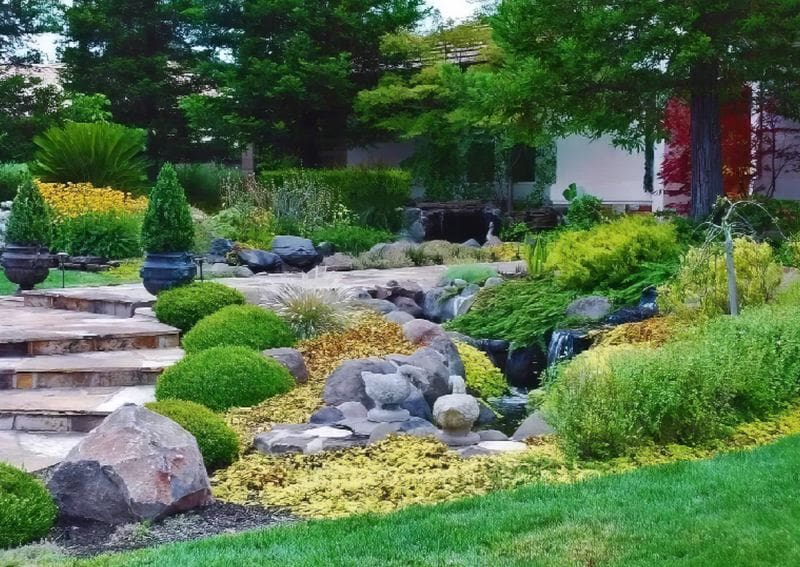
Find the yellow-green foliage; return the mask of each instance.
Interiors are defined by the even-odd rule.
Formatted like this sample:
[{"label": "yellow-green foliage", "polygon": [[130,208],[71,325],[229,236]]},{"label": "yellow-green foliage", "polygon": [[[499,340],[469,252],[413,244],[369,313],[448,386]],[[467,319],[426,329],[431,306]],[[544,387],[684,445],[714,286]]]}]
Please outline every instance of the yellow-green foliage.
[{"label": "yellow-green foliage", "polygon": [[486,354],[473,346],[460,342],[456,342],[457,349],[465,368],[466,375],[465,380],[468,388],[484,399],[503,395],[508,390],[508,385],[504,375],[492,362]]},{"label": "yellow-green foliage", "polygon": [[554,438],[540,441],[523,452],[491,457],[461,458],[433,439],[404,436],[392,437],[376,445],[330,453],[281,457],[252,454],[244,457],[211,479],[214,493],[219,499],[238,503],[288,507],[294,514],[317,518],[336,517],[373,512],[384,513],[415,504],[426,504],[452,500],[532,483],[572,482],[603,474],[625,472],[643,466],[709,458],[721,452],[755,447],[788,435],[800,433],[800,407],[794,407],[767,420],[747,423],[737,427],[729,438],[697,448],[674,444],[660,446],[650,445],[641,448],[631,455],[606,461],[574,461],[567,458]]},{"label": "yellow-green foliage", "polygon": [[289,392],[269,399],[255,407],[234,409],[228,412],[226,419],[246,442],[256,433],[268,430],[274,423],[304,423],[322,404],[322,392],[326,378],[345,360],[393,354],[412,354],[417,347],[405,340],[401,327],[388,321],[380,315],[370,312],[356,319],[352,327],[298,343],[296,347],[303,354],[309,373],[309,380]]},{"label": "yellow-green foliage", "polygon": [[[680,315],[697,314],[707,316],[712,316],[729,312],[727,274],[723,248],[719,246],[701,248],[697,247],[691,248],[682,259],[679,272],[675,280],[662,289],[661,300],[663,307]],[[766,243],[759,243],[747,238],[739,238],[734,241],[734,261],[740,307],[763,305],[773,299],[781,282],[782,268],[776,260],[771,246]]]},{"label": "yellow-green foliage", "polygon": [[568,231],[561,234],[552,246],[545,265],[546,270],[555,270],[558,282],[568,288],[585,290],[611,288],[620,285],[646,262],[661,262],[675,257],[679,252],[676,229],[672,223],[659,221],[648,215],[634,215],[598,225],[588,230]]},{"label": "yellow-green foliage", "polygon": [[686,322],[673,316],[651,318],[644,321],[624,324],[616,326],[603,333],[595,342],[595,346],[609,346],[643,344],[650,346],[658,346],[662,345],[674,337],[677,332],[686,327]]}]

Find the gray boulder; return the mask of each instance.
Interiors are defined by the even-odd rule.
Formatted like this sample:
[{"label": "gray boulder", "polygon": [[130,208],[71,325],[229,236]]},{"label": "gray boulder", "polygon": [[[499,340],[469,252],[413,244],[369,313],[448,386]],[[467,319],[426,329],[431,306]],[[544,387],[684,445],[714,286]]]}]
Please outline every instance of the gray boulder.
[{"label": "gray boulder", "polygon": [[353,257],[343,253],[335,253],[331,255],[324,257],[321,264],[326,267],[328,271],[352,271],[354,268],[354,261]]},{"label": "gray boulder", "polygon": [[499,277],[489,277],[484,283],[484,287],[488,288],[495,287],[496,287],[503,284],[504,282],[503,278]]},{"label": "gray boulder", "polygon": [[476,240],[473,238],[470,239],[462,243],[462,246],[473,248],[481,248],[481,244]]},{"label": "gray boulder", "polygon": [[254,272],[246,266],[234,266],[234,277],[241,278],[248,278],[254,276]]},{"label": "gray boulder", "polygon": [[441,338],[447,338],[447,333],[438,325],[429,321],[421,319],[416,319],[403,325],[403,331],[405,339],[413,344],[426,346],[431,343],[434,339]]},{"label": "gray boulder", "polygon": [[398,360],[395,356],[394,360],[402,364],[399,371],[410,379],[415,386],[421,390],[428,404],[432,406],[439,397],[450,393],[450,372],[439,353],[429,348],[422,348],[411,355]]},{"label": "gray boulder", "polygon": [[541,437],[554,434],[555,430],[546,422],[541,412],[536,411],[523,421],[511,438],[516,441],[522,441],[529,438]]},{"label": "gray boulder", "polygon": [[283,262],[290,266],[302,269],[309,269],[314,267],[321,259],[311,240],[295,236],[287,236],[283,235],[274,237],[272,245],[272,252],[278,255]]},{"label": "gray boulder", "polygon": [[374,402],[366,393],[364,384],[361,374],[363,372],[370,372],[380,374],[389,374],[395,372],[395,366],[389,361],[377,358],[349,360],[340,365],[327,379],[323,391],[323,401],[328,405],[337,406],[346,402],[359,402],[366,408],[371,410],[374,406]]},{"label": "gray boulder", "polygon": [[275,253],[261,250],[251,249],[238,251],[239,260],[254,273],[269,272],[276,272],[281,270],[282,266],[281,258]]},{"label": "gray boulder", "polygon": [[236,277],[236,268],[239,266],[232,266],[223,262],[217,262],[204,267],[204,274],[211,278],[221,278]]},{"label": "gray boulder", "polygon": [[432,418],[432,414],[431,407],[425,398],[421,390],[416,387],[412,387],[411,393],[405,401],[400,404],[400,407],[408,411],[412,417],[416,417],[430,421]]},{"label": "gray boulder", "polygon": [[333,255],[336,252],[335,247],[332,243],[328,242],[321,242],[315,247],[319,255],[325,257]]},{"label": "gray boulder", "polygon": [[407,313],[413,317],[411,318],[418,318],[423,316],[423,309],[412,299],[407,297],[399,296],[391,300],[400,312],[401,311]]},{"label": "gray boulder", "polygon": [[438,432],[437,428],[431,423],[424,419],[413,417],[405,422],[383,423],[379,424],[372,432],[369,437],[369,444],[377,443],[394,434],[402,434],[422,437],[431,436],[435,436]]},{"label": "gray boulder", "polygon": [[390,301],[383,299],[361,299],[354,301],[354,304],[363,308],[372,310],[385,315],[398,309],[395,304]]},{"label": "gray boulder", "polygon": [[613,306],[610,300],[603,296],[587,296],[573,301],[567,308],[566,312],[567,316],[575,317],[597,321],[604,319],[612,311]]},{"label": "gray boulder", "polygon": [[358,402],[345,402],[336,406],[338,408],[346,419],[364,419],[367,415],[367,408]]},{"label": "gray boulder", "polygon": [[386,314],[385,317],[388,321],[395,323],[402,326],[406,323],[415,319],[413,316],[405,312],[397,310]]},{"label": "gray boulder", "polygon": [[482,430],[478,432],[481,442],[488,441],[508,441],[509,437],[500,431],[496,430]]},{"label": "gray boulder", "polygon": [[328,406],[324,406],[312,414],[309,420],[310,423],[315,424],[330,424],[338,422],[345,418],[344,414],[339,408]]},{"label": "gray boulder", "polygon": [[234,249],[234,242],[228,239],[222,238],[216,238],[211,241],[208,252],[206,255],[206,261],[211,264],[218,263],[226,263],[226,255]]},{"label": "gray boulder", "polygon": [[113,524],[157,520],[175,513],[206,505],[212,501],[210,485],[200,452],[195,438],[175,422],[140,406],[126,405],[111,414],[72,449],[65,459],[55,470],[47,485],[63,516]]},{"label": "gray boulder", "polygon": [[309,375],[303,356],[298,350],[290,348],[276,348],[263,351],[262,354],[266,357],[274,359],[279,362],[287,368],[295,379],[297,383],[303,383],[307,382]]}]

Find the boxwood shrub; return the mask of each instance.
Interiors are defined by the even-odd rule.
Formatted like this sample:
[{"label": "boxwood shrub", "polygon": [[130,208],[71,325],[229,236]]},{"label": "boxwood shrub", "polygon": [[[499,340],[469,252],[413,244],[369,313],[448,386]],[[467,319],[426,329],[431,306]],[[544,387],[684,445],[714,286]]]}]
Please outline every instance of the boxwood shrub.
[{"label": "boxwood shrub", "polygon": [[156,385],[156,400],[161,401],[171,399],[185,400],[195,402],[215,411],[223,411],[233,407],[242,407],[253,406],[273,396],[287,392],[294,386],[294,380],[286,367],[274,360],[266,358],[257,352],[245,347],[220,346],[187,356],[175,365],[166,370],[159,378]]},{"label": "boxwood shrub", "polygon": [[260,351],[266,349],[292,346],[295,338],[287,324],[273,312],[258,306],[246,305],[229,305],[199,321],[183,338],[183,348],[190,353],[194,353],[217,346],[243,346]]},{"label": "boxwood shrub", "polygon": [[197,322],[206,317],[229,305],[245,305],[245,298],[242,293],[225,285],[214,282],[196,282],[191,284],[163,291],[159,294],[154,307],[154,312],[160,322],[176,327],[184,332],[189,331]]},{"label": "boxwood shrub", "polygon": [[239,440],[235,431],[227,425],[223,418],[206,407],[194,402],[182,400],[168,399],[161,401],[145,404],[147,408],[176,422],[193,435],[196,439],[206,467],[210,471],[227,466],[235,460],[239,451]]},{"label": "boxwood shrub", "polygon": [[10,465],[0,462],[0,549],[22,545],[38,539],[46,535],[54,523],[57,513],[57,508],[51,496],[43,484],[33,476]]}]

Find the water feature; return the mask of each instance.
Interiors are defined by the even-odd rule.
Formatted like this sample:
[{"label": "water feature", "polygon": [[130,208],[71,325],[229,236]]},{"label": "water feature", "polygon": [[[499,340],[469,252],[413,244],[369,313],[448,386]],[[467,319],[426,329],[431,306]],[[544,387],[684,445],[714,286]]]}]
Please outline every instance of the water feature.
[{"label": "water feature", "polygon": [[559,362],[571,359],[588,348],[590,343],[586,331],[582,330],[567,329],[565,330],[557,330],[553,332],[548,348],[547,357],[547,366],[549,367]]},{"label": "water feature", "polygon": [[528,390],[524,388],[511,387],[508,394],[502,397],[490,398],[486,401],[500,416],[492,428],[499,430],[508,435],[512,435],[528,415],[527,405],[528,401]]}]

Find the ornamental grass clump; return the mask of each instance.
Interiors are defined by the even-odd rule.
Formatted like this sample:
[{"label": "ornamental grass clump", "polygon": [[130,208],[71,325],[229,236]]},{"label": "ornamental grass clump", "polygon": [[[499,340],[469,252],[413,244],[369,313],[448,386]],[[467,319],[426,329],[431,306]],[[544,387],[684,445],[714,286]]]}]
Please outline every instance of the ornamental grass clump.
[{"label": "ornamental grass clump", "polygon": [[196,402],[214,411],[223,411],[233,407],[253,406],[269,398],[290,391],[294,385],[294,380],[286,367],[272,359],[265,358],[260,353],[245,347],[220,346],[189,355],[165,371],[159,378],[156,385],[156,399],[160,401],[175,399]]},{"label": "ornamental grass clump", "polygon": [[202,319],[229,305],[244,305],[246,301],[244,295],[237,290],[215,282],[196,282],[191,284],[163,291],[158,295],[154,308],[155,315],[161,323],[176,327],[183,332],[188,332]]},{"label": "ornamental grass clump", "polygon": [[155,185],[151,191],[147,209],[145,213],[142,229],[142,243],[145,250],[151,253],[185,252],[191,250],[194,242],[194,227],[189,207],[183,189],[179,184],[176,172],[171,164],[166,163],[161,169]]},{"label": "ornamental grass clump", "polygon": [[0,549],[19,546],[44,537],[52,527],[57,515],[57,508],[51,496],[41,481],[29,474],[10,465],[0,462]]},{"label": "ornamental grass clump", "polygon": [[258,351],[272,348],[289,347],[295,343],[295,337],[288,325],[272,311],[254,305],[229,305],[200,320],[183,338],[183,348],[189,353],[195,353],[218,346],[232,346],[245,347]]},{"label": "ornamental grass clump", "polygon": [[147,408],[176,422],[194,436],[204,460],[205,467],[209,472],[229,465],[235,460],[239,452],[239,440],[236,432],[227,425],[222,417],[204,406],[194,402],[182,400],[167,399],[146,404]]},{"label": "ornamental grass clump", "polygon": [[5,242],[13,244],[27,246],[49,246],[52,235],[51,219],[49,210],[36,185],[31,178],[26,178],[20,186],[12,204],[10,215],[5,229]]}]

